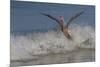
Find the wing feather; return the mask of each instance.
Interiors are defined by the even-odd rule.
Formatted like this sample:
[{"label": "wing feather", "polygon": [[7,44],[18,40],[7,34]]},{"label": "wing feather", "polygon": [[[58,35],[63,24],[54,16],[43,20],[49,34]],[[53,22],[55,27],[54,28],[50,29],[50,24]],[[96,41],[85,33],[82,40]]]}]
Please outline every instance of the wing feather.
[{"label": "wing feather", "polygon": [[67,23],[66,25],[67,29],[68,27],[72,21],[84,13],[84,11],[82,11],[78,13],[71,17]]},{"label": "wing feather", "polygon": [[41,13],[41,14],[50,18],[53,20],[54,20],[59,24],[61,25],[60,21],[56,18],[50,15],[45,13]]}]

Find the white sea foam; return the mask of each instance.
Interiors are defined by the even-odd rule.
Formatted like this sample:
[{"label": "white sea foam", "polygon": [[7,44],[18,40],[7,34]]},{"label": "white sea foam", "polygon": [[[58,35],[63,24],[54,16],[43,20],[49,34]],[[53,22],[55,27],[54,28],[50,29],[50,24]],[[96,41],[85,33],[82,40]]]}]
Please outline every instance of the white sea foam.
[{"label": "white sea foam", "polygon": [[37,32],[30,33],[26,35],[16,35],[18,36],[11,35],[11,59],[20,59],[32,57],[32,55],[39,55],[43,54],[56,53],[60,53],[68,51],[72,51],[78,48],[78,47],[83,48],[91,49],[92,47],[94,50],[95,46],[95,33],[94,29],[90,26],[80,26],[76,24],[72,24],[74,25],[69,28],[70,30],[71,35],[73,38],[73,40],[69,40],[65,37],[61,31],[55,31],[41,32],[35,33]]}]

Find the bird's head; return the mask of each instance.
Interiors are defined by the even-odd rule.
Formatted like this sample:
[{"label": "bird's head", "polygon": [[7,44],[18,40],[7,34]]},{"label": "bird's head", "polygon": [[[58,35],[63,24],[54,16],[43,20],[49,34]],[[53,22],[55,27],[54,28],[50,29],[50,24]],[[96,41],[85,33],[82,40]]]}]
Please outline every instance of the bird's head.
[{"label": "bird's head", "polygon": [[59,16],[61,23],[64,24],[64,17],[63,16]]},{"label": "bird's head", "polygon": [[64,19],[63,16],[59,16],[60,19]]}]

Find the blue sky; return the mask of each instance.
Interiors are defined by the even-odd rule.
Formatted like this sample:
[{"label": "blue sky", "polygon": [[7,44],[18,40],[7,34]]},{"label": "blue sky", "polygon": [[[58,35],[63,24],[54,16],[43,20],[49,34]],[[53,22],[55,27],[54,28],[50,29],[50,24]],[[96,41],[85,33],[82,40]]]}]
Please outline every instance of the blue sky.
[{"label": "blue sky", "polygon": [[76,13],[81,11],[85,10],[85,13],[73,21],[73,23],[76,23],[82,25],[90,25],[94,27],[95,25],[95,7],[93,6],[86,5],[82,5],[66,4],[52,4],[48,3],[32,2],[28,2],[16,1],[12,1],[11,4],[11,32],[29,31],[38,30],[47,30],[51,29],[56,28],[58,24],[54,21],[50,19],[49,18],[42,15],[39,13],[41,12],[50,14],[56,17],[60,16],[60,15],[64,16],[66,23],[68,20],[68,19]]}]

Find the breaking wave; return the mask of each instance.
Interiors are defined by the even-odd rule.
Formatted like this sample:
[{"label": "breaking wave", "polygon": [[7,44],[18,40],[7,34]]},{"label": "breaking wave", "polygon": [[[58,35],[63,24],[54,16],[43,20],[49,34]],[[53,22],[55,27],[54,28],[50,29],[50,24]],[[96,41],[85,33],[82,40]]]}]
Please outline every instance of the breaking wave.
[{"label": "breaking wave", "polygon": [[73,38],[73,40],[68,40],[63,34],[60,30],[56,31],[51,30],[53,31],[43,32],[37,32],[29,33],[25,35],[17,35],[15,36],[11,34],[11,59],[17,58],[15,59],[24,58],[28,56],[29,57],[31,56],[28,54],[35,55],[47,54],[52,53],[62,53],[68,51],[72,51],[78,48],[94,49],[95,47],[95,32],[94,28],[93,28],[90,26],[82,26],[75,24],[73,24],[73,26],[69,28],[71,35]]}]

